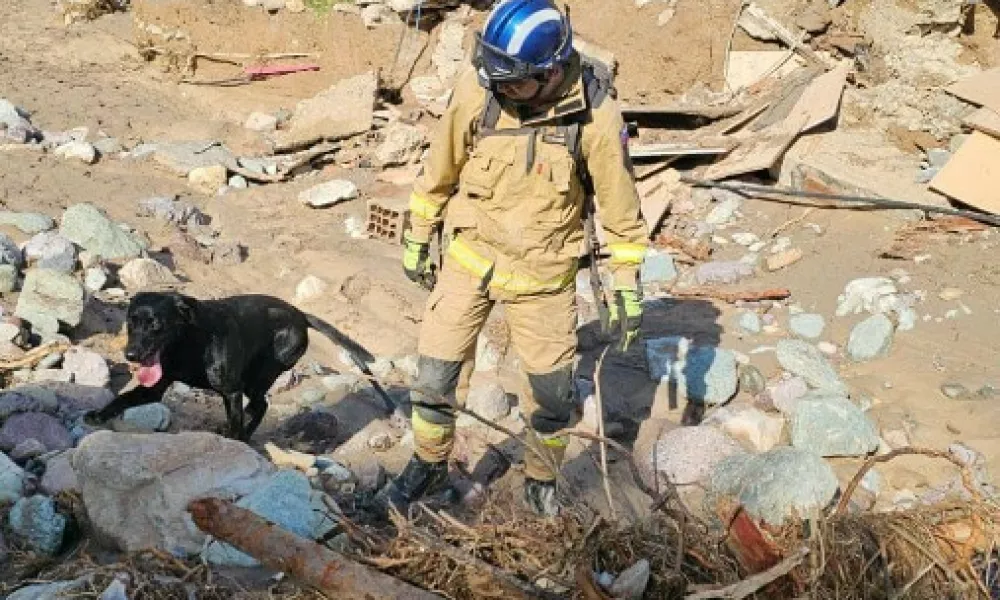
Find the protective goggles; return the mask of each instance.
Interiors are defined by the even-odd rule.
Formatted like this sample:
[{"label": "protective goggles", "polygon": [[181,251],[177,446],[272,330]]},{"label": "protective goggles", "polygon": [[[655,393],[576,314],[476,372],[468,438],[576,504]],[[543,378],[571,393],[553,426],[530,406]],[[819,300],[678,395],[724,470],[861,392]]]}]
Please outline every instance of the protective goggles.
[{"label": "protective goggles", "polygon": [[[473,56],[473,63],[481,78],[492,85],[519,81],[543,75],[548,71],[550,67],[539,67],[513,56],[483,40],[481,32],[476,32],[475,37],[476,44]],[[553,56],[559,56],[565,53],[566,47],[570,42],[571,36],[566,35]],[[568,22],[564,17],[564,26],[568,28]]]}]

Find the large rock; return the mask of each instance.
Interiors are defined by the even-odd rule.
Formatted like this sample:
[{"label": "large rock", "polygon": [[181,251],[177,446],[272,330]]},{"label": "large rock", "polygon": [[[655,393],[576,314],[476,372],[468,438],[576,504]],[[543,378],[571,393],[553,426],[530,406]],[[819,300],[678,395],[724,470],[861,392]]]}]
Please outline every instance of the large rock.
[{"label": "large rock", "polygon": [[169,285],[179,281],[166,266],[152,259],[146,258],[137,258],[129,261],[119,270],[118,277],[126,289],[138,291],[160,286]]},{"label": "large rock", "polygon": [[[325,515],[325,509],[320,495],[312,490],[309,480],[303,473],[292,470],[283,470],[272,477],[264,486],[238,501],[236,505],[249,510],[282,528],[304,538],[315,539],[326,533],[333,524]],[[209,538],[202,553],[202,557],[210,563],[224,566],[255,567],[260,564],[257,560],[225,543]]]},{"label": "large rock", "polygon": [[73,327],[79,324],[83,315],[85,293],[81,284],[69,274],[49,269],[31,269],[26,275],[16,307],[15,314],[31,323],[33,329],[37,332],[52,334],[59,332],[60,323]]},{"label": "large rock", "polygon": [[818,339],[822,334],[825,328],[826,324],[824,317],[818,314],[806,314],[792,315],[789,320],[789,328],[798,337],[811,340]]},{"label": "large rock", "polygon": [[55,221],[50,217],[46,215],[38,213],[26,212],[0,211],[0,225],[11,226],[16,228],[26,234],[31,235],[50,230],[55,227]]},{"label": "large rock", "polygon": [[28,113],[20,109],[4,98],[0,98],[0,134],[0,141],[7,143],[25,143],[39,138],[40,133],[30,122]]},{"label": "large rock", "polygon": [[16,502],[9,514],[9,523],[12,531],[34,551],[46,555],[55,555],[61,547],[67,521],[65,517],[57,512],[54,501],[49,497],[38,495],[21,499]]},{"label": "large rock", "polygon": [[818,349],[814,346],[801,340],[783,340],[777,343],[776,354],[779,364],[787,371],[803,379],[811,388],[846,394],[847,389],[837,372]]},{"label": "large rock", "polygon": [[64,212],[60,232],[63,236],[84,249],[105,259],[117,260],[137,257],[148,245],[144,240],[128,232],[108,218],[106,214],[96,207],[87,203],[72,205]]},{"label": "large rock", "polygon": [[77,262],[77,253],[75,245],[65,237],[54,231],[47,231],[34,235],[25,247],[24,253],[28,263],[40,268],[50,269],[66,273],[73,273]]},{"label": "large rock", "polygon": [[799,377],[789,377],[772,386],[769,386],[767,390],[769,398],[772,404],[777,410],[786,415],[792,414],[796,403],[809,392],[809,387],[805,380]]},{"label": "large rock", "polygon": [[731,351],[709,346],[692,346],[689,339],[674,336],[647,340],[646,349],[649,372],[652,380],[671,385],[676,385],[678,394],[694,402],[713,405],[726,402],[736,394],[738,379],[737,365],[735,356]]},{"label": "large rock", "polygon": [[339,82],[312,98],[299,102],[286,131],[280,132],[277,137],[279,145],[286,146],[295,145],[321,139],[341,139],[367,132],[372,128],[377,87],[377,75],[373,72],[369,72]]},{"label": "large rock", "polygon": [[37,388],[26,386],[0,392],[0,423],[14,414],[30,412],[42,412],[54,415],[60,408],[58,396],[54,393],[35,393]]},{"label": "large rock", "polygon": [[838,488],[838,481],[831,467],[821,458],[811,453],[791,447],[781,447],[760,455],[737,455],[729,457],[719,463],[711,474],[709,486],[712,494],[732,498],[738,501],[751,517],[776,527],[795,516],[806,517],[826,507],[834,497]]},{"label": "large rock", "polygon": [[0,265],[0,294],[9,293],[17,290],[20,279],[18,268],[16,266],[8,264]]},{"label": "large rock", "polygon": [[68,349],[64,355],[62,368],[72,374],[73,382],[83,386],[102,387],[107,386],[110,381],[110,370],[104,357],[93,351],[77,346]]},{"label": "large rock", "polygon": [[0,452],[0,503],[6,503],[15,502],[21,498],[23,494],[24,471],[4,454]]},{"label": "large rock", "polygon": [[406,164],[415,158],[425,140],[425,135],[422,128],[408,124],[397,123],[388,128],[385,132],[383,140],[376,149],[374,157],[376,164],[382,168]]},{"label": "large rock", "polygon": [[179,201],[174,197],[168,196],[157,196],[148,198],[139,201],[137,214],[140,216],[153,217],[179,225],[206,225],[210,224],[210,218],[194,206],[188,203]]},{"label": "large rock", "polygon": [[30,439],[36,440],[45,446],[46,451],[64,450],[73,446],[73,439],[69,432],[59,419],[44,413],[27,412],[15,414],[4,421],[3,425],[0,429],[0,450],[9,452],[24,442]]},{"label": "large rock", "polygon": [[23,267],[24,263],[24,259],[23,254],[19,246],[8,236],[4,234],[0,234],[0,264],[5,265],[11,265],[17,268]]},{"label": "large rock", "polygon": [[845,397],[817,392],[812,392],[797,401],[791,421],[791,437],[793,446],[824,457],[839,456],[862,456],[873,452],[878,449],[879,439],[877,429],[870,419],[855,405]]},{"label": "large rock", "polygon": [[642,457],[641,467],[650,485],[665,479],[675,484],[682,485],[700,482],[706,478],[720,461],[731,455],[745,453],[741,445],[714,427],[706,426],[673,428],[660,435],[655,444],[651,455]]},{"label": "large rock", "polygon": [[189,172],[188,179],[189,186],[194,190],[204,195],[212,196],[217,194],[220,189],[227,185],[228,179],[228,171],[226,167],[222,165],[210,165],[212,166],[199,167]]},{"label": "large rock", "polygon": [[893,321],[883,314],[876,314],[857,324],[852,330],[847,343],[846,350],[848,357],[855,362],[865,362],[886,356],[891,348],[893,340],[894,326]]},{"label": "large rock", "polygon": [[122,434],[103,431],[86,436],[74,454],[72,464],[78,477],[87,514],[97,531],[126,552],[155,547],[184,556],[201,552],[206,537],[193,523],[186,511],[187,504],[194,499],[208,497],[242,497],[258,489],[270,479],[272,468],[268,461],[244,444],[209,433],[187,432],[176,434]]}]

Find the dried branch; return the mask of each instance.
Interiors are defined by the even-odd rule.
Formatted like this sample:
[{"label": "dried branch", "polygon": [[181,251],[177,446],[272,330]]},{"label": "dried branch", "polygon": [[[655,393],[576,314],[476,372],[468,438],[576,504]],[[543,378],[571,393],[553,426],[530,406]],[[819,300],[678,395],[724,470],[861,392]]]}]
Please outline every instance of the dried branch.
[{"label": "dried branch", "polygon": [[752,595],[765,586],[786,575],[799,565],[809,553],[808,547],[803,546],[774,566],[767,570],[749,577],[735,584],[721,588],[701,591],[685,596],[685,600],[706,600],[713,599],[740,600]]}]

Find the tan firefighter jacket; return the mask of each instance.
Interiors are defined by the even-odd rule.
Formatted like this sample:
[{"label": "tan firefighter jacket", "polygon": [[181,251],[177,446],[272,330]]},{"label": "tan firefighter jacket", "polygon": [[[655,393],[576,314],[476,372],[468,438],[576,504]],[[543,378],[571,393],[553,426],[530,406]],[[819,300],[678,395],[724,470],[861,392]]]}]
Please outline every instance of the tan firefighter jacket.
[{"label": "tan firefighter jacket", "polygon": [[585,191],[560,123],[583,118],[579,146],[593,185],[598,215],[604,229],[615,286],[635,289],[648,238],[627,152],[627,135],[617,102],[610,97],[589,109],[582,64],[578,55],[568,70],[561,100],[522,120],[514,109],[505,106],[492,129],[481,130],[488,92],[479,85],[474,69],[467,70],[460,78],[431,143],[429,154],[410,198],[411,223],[410,238],[426,242],[441,220],[451,241],[447,248],[448,257],[483,281],[483,285],[515,295],[547,293],[563,290],[574,280],[584,237],[582,219]]}]

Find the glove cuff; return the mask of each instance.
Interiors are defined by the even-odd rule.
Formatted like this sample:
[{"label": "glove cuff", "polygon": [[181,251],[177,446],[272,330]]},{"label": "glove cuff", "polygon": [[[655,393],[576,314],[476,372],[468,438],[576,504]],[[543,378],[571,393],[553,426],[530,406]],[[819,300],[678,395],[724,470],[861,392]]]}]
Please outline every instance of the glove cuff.
[{"label": "glove cuff", "polygon": [[404,244],[408,247],[413,246],[417,246],[422,247],[429,246],[429,239],[421,239],[417,236],[413,236],[412,232],[408,231],[403,233],[403,240]]}]

